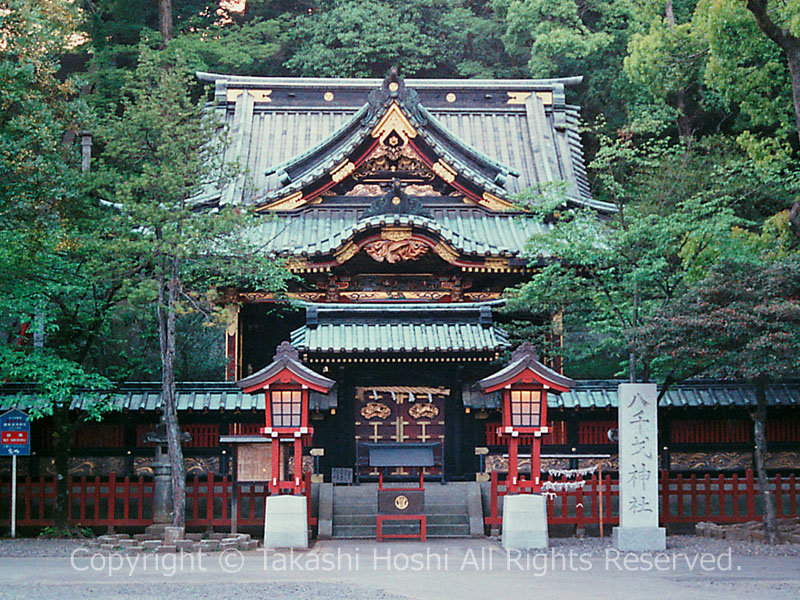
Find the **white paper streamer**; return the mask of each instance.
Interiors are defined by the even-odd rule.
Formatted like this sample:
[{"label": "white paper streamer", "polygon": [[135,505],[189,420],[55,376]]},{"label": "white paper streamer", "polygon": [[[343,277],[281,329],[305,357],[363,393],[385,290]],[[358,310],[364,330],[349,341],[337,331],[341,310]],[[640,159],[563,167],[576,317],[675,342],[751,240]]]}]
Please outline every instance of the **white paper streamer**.
[{"label": "white paper streamer", "polygon": [[576,469],[551,469],[544,471],[553,477],[561,477],[571,479],[580,476],[584,477],[588,475],[593,474],[597,471],[597,465]]}]

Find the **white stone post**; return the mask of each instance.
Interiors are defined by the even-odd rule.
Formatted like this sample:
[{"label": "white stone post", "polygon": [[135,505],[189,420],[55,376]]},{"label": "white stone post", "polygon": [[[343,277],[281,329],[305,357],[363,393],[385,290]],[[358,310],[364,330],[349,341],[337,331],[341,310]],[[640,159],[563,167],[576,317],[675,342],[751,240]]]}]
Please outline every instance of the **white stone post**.
[{"label": "white stone post", "polygon": [[643,551],[664,550],[666,541],[664,528],[659,527],[657,408],[657,386],[653,384],[628,384],[620,384],[618,391],[619,446],[620,526],[613,529],[613,546],[622,551]]},{"label": "white stone post", "polygon": [[273,495],[266,498],[265,520],[264,547],[270,549],[284,548],[304,550],[308,548],[308,525],[307,500],[305,496],[297,495]]}]

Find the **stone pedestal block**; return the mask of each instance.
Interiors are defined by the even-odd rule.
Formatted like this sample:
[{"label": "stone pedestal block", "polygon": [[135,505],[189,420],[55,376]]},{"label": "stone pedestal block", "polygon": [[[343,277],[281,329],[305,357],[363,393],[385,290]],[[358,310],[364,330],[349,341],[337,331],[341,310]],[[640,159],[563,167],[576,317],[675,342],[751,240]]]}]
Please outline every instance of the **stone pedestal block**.
[{"label": "stone pedestal block", "polygon": [[264,547],[274,549],[279,548],[308,549],[308,529],[307,500],[305,496],[282,496],[269,496],[266,501]]},{"label": "stone pedestal block", "polygon": [[614,547],[621,551],[637,552],[654,551],[661,551],[666,549],[666,530],[662,527],[614,527],[612,531],[612,539]]},{"label": "stone pedestal block", "polygon": [[507,550],[544,549],[548,548],[548,537],[546,503],[544,496],[536,494],[505,495],[503,509],[502,540],[502,547]]},{"label": "stone pedestal block", "polygon": [[166,545],[173,545],[178,540],[183,539],[185,528],[183,527],[177,527],[169,526],[165,527],[163,540]]}]

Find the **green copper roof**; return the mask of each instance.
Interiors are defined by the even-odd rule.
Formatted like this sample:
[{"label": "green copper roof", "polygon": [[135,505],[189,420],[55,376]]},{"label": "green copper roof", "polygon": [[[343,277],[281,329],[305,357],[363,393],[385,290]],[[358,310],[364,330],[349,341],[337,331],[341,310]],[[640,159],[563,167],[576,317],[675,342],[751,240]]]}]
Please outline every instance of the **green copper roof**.
[{"label": "green copper roof", "polygon": [[[557,181],[566,181],[570,200],[602,210],[613,210],[612,206],[593,200],[586,172],[581,139],[578,107],[566,103],[565,85],[576,85],[580,78],[546,80],[406,80],[406,84],[418,92],[425,115],[433,116],[432,127],[449,133],[436,138],[452,140],[460,148],[467,147],[497,164],[519,173],[519,177],[509,177],[503,187],[509,195]],[[237,77],[232,75],[201,73],[199,78],[215,83],[216,108],[229,126],[233,142],[225,158],[239,161],[249,174],[227,187],[222,196],[222,202],[248,202],[285,188],[281,165],[331,143],[331,137],[359,119],[370,92],[383,84],[378,80]],[[254,96],[259,91],[268,96],[257,101]],[[537,95],[549,98],[546,103],[538,102]],[[444,154],[449,148],[437,147]]]},{"label": "green copper roof", "polygon": [[492,325],[491,310],[496,303],[469,303],[425,305],[401,304],[368,305],[362,304],[322,304],[306,303],[306,325],[292,332],[291,337],[292,345],[304,352],[378,353],[491,352],[507,347],[508,339],[504,331]]},{"label": "green copper roof", "polygon": [[[727,382],[703,381],[683,383],[672,387],[660,402],[659,407],[695,409],[706,407],[733,407],[748,408],[755,405],[755,395],[752,386]],[[181,412],[194,411],[264,411],[264,394],[243,394],[233,382],[196,382],[178,384],[178,408]],[[617,387],[621,381],[601,380],[578,380],[574,389],[561,395],[552,394],[548,396],[548,406],[552,409],[589,409],[604,408],[613,410],[617,408]],[[138,411],[153,411],[161,408],[160,382],[126,384],[113,394],[113,406],[119,410]],[[0,387],[0,411],[18,408],[25,410],[38,401],[30,386],[17,384],[5,384]],[[772,407],[800,407],[800,382],[769,385],[767,396],[768,405]],[[464,396],[470,407],[491,409],[499,408],[496,395],[483,396],[489,402],[479,401],[471,395]],[[324,395],[311,395],[312,408],[326,409],[328,400]],[[81,409],[85,400],[77,397],[71,407],[76,410]]]},{"label": "green copper roof", "polygon": [[481,209],[461,208],[431,208],[432,219],[416,215],[381,215],[363,218],[364,208],[315,207],[297,212],[266,219],[253,231],[252,236],[261,243],[266,251],[283,252],[296,256],[325,255],[340,247],[348,238],[361,231],[384,224],[417,226],[438,233],[457,249],[467,254],[483,256],[490,255],[520,256],[524,253],[525,245],[533,234],[546,232],[550,227],[535,218],[512,214],[489,213]]},{"label": "green copper roof", "polygon": [[421,352],[488,352],[503,349],[508,343],[507,337],[503,331],[496,327],[485,327],[476,323],[402,323],[326,324],[311,328],[304,326],[292,332],[292,344],[304,351],[314,352],[377,353]]}]

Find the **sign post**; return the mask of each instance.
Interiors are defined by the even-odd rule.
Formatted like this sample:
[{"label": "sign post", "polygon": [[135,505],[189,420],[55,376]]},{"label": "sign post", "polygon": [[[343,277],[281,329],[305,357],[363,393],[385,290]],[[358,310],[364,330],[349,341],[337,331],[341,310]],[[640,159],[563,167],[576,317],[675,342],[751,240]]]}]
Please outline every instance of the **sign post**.
[{"label": "sign post", "polygon": [[16,529],[16,507],[17,485],[17,456],[30,456],[30,417],[17,408],[0,415],[0,456],[11,456],[12,460],[11,505],[11,537],[15,539]]},{"label": "sign post", "polygon": [[622,551],[652,551],[665,549],[665,529],[659,526],[657,415],[657,384],[639,383],[626,383],[619,386],[619,450],[620,524],[612,530],[615,547]]}]

